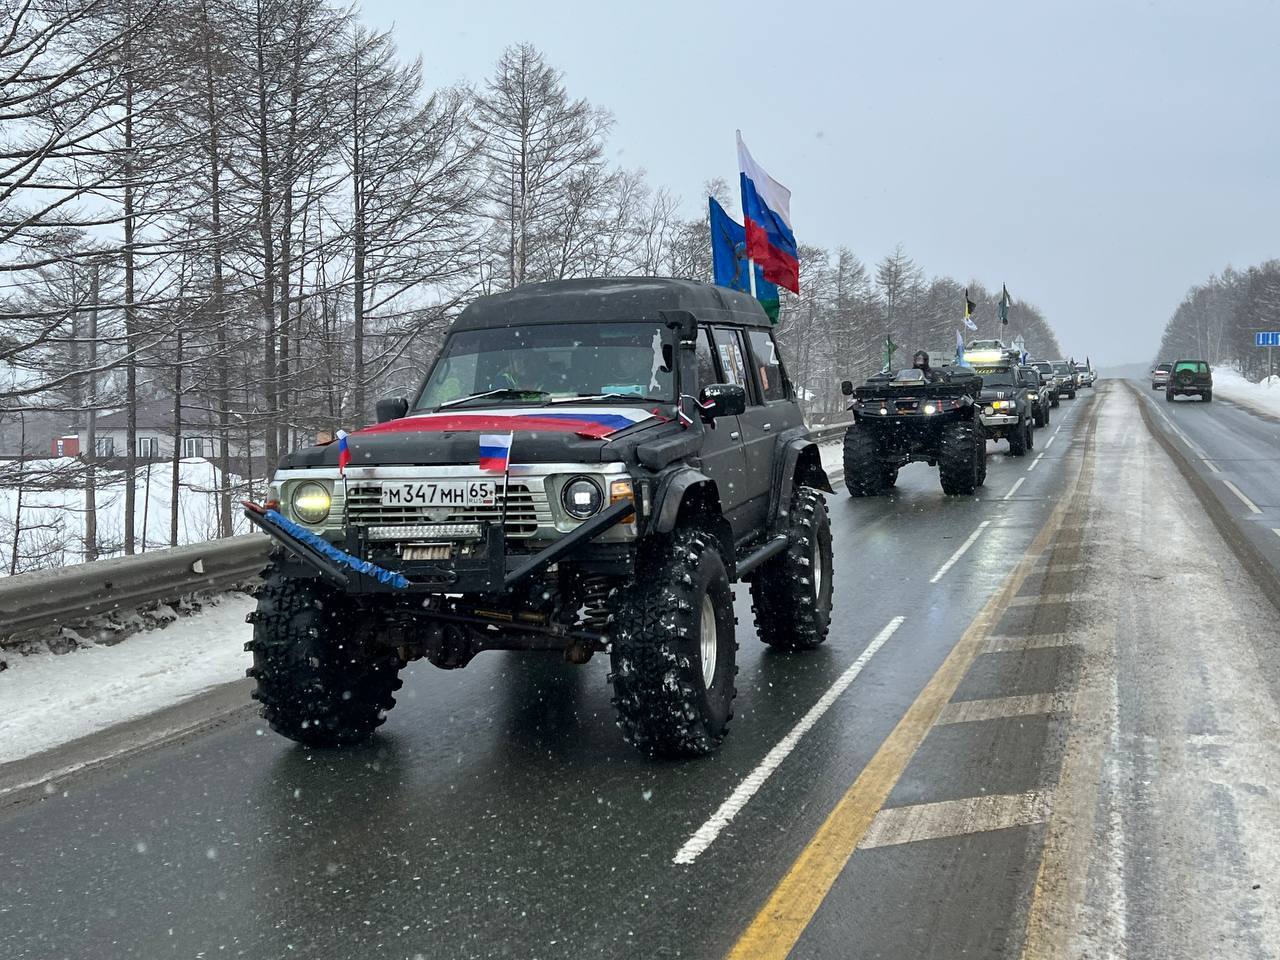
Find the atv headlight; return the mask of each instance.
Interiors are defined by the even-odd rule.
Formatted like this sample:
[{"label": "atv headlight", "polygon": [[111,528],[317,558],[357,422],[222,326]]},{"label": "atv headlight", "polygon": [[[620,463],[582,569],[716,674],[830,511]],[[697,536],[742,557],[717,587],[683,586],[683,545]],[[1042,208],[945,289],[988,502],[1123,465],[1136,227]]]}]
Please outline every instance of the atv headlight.
[{"label": "atv headlight", "polygon": [[927,415],[934,415],[937,411],[937,406],[933,403],[927,403],[923,408],[923,412]]},{"label": "atv headlight", "polygon": [[603,495],[599,486],[594,480],[586,477],[576,477],[565,484],[561,494],[561,503],[566,512],[576,520],[586,520],[598,513],[603,505]]},{"label": "atv headlight", "polygon": [[291,511],[296,519],[309,524],[320,524],[328,517],[331,507],[331,495],[327,485],[318,481],[305,481],[294,487],[290,498]]}]

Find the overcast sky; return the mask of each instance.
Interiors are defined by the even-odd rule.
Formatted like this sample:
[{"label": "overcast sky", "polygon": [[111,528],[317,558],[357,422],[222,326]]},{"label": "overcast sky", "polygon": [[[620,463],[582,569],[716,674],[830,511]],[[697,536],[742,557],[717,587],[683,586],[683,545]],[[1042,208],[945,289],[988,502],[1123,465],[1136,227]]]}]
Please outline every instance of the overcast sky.
[{"label": "overcast sky", "polygon": [[570,91],[612,111],[616,121],[610,145],[619,163],[646,168],[653,183],[677,190],[691,215],[702,207],[701,183],[712,177],[736,178],[734,128],[739,127],[758,162],[792,190],[792,218],[800,242],[848,246],[871,266],[899,242],[928,272],[1000,286],[1044,309],[1067,352],[1109,362],[1150,360],[1165,322],[1190,285],[1229,264],[1243,267],[1279,254],[1280,206],[1276,170],[1280,137],[1280,3],[1204,0],[957,3],[728,2],[652,0],[643,4],[507,0],[363,0],[366,21],[376,29],[392,26],[403,54],[422,55],[429,83],[482,82],[506,44],[529,40],[563,73]]}]

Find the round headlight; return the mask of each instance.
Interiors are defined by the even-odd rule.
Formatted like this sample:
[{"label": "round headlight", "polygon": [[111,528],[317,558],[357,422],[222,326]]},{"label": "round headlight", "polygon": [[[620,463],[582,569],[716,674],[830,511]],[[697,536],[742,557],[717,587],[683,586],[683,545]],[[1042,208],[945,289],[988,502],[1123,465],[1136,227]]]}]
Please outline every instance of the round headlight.
[{"label": "round headlight", "polygon": [[586,520],[598,513],[603,505],[603,495],[600,488],[595,481],[584,477],[579,477],[571,480],[564,486],[561,497],[562,504],[566,512],[572,517],[579,520]]},{"label": "round headlight", "polygon": [[310,524],[322,523],[329,515],[331,504],[331,494],[324,484],[314,481],[307,481],[296,485],[291,496],[291,509],[297,519]]}]

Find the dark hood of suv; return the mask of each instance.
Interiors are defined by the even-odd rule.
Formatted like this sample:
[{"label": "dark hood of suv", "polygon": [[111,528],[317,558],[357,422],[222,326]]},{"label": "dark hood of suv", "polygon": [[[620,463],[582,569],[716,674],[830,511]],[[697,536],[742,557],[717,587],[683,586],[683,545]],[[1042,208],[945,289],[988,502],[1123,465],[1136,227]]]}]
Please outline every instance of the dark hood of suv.
[{"label": "dark hood of suv", "polygon": [[[459,430],[423,432],[405,430],[392,432],[355,432],[348,439],[351,466],[473,464],[478,462],[480,433],[497,431]],[[513,463],[595,463],[624,461],[633,455],[636,444],[667,432],[679,432],[679,424],[656,418],[621,430],[605,439],[586,438],[575,433],[540,430],[514,430],[511,457]],[[279,468],[337,467],[339,445],[335,442],[302,448],[287,455],[280,461]]]}]

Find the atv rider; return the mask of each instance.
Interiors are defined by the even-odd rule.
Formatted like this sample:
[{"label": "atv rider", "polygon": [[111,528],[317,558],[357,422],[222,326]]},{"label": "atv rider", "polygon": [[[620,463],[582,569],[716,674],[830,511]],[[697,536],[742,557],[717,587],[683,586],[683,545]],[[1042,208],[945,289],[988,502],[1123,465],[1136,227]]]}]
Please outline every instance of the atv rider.
[{"label": "atv rider", "polygon": [[942,380],[943,376],[941,372],[935,370],[931,367],[928,353],[923,350],[919,350],[914,354],[913,361],[913,368],[922,371],[925,375],[927,381],[934,382],[938,382]]}]

